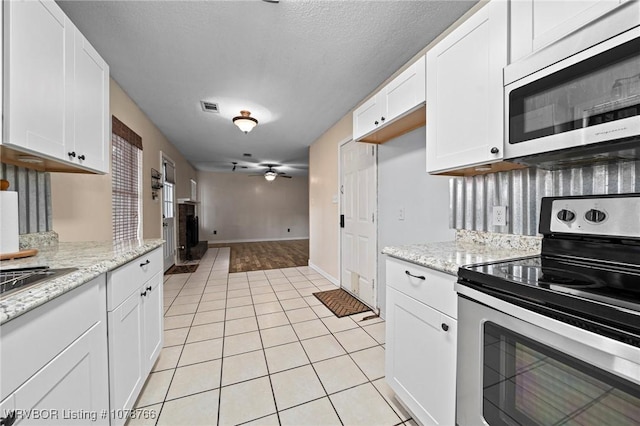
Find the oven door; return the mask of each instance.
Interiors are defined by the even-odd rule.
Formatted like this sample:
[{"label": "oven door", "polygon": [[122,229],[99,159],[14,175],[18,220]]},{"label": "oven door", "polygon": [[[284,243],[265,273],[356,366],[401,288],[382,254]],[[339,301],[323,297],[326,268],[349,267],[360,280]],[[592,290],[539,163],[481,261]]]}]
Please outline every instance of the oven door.
[{"label": "oven door", "polygon": [[503,425],[570,425],[636,424],[640,416],[640,349],[529,311],[464,286],[457,286],[458,292],[465,295],[459,297],[457,381],[457,424],[461,426],[487,424],[492,426]]},{"label": "oven door", "polygon": [[512,159],[603,142],[626,139],[640,136],[640,26],[619,35],[505,86],[505,121],[507,140],[505,147],[505,159]]}]

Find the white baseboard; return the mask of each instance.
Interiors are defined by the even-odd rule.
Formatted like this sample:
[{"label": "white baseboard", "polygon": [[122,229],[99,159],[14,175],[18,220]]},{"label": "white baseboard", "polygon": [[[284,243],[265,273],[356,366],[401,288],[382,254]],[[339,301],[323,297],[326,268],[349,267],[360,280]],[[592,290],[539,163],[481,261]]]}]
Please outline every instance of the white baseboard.
[{"label": "white baseboard", "polygon": [[339,280],[334,277],[326,272],[316,265],[314,265],[309,259],[308,266],[311,268],[330,281],[330,282],[340,288],[340,284]]},{"label": "white baseboard", "polygon": [[278,241],[301,240],[309,239],[308,235],[307,237],[299,237],[277,238],[251,239],[247,239],[225,240],[209,240],[207,244],[214,244],[237,243],[260,242]]}]

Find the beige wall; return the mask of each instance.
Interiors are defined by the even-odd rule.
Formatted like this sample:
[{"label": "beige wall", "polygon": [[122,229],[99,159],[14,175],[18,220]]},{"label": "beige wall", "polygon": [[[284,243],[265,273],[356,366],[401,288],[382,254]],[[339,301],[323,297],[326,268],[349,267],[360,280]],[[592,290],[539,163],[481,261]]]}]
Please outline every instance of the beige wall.
[{"label": "beige wall", "polygon": [[335,279],[339,282],[339,212],[337,200],[338,192],[338,150],[339,144],[352,136],[352,114],[347,114],[310,146],[309,159],[309,201],[310,241],[310,263]]},{"label": "beige wall", "polygon": [[[51,180],[53,229],[59,234],[60,241],[104,241],[112,239],[111,183],[111,175],[85,175],[58,173],[51,173]],[[142,190],[143,208],[143,238],[161,238],[161,208],[160,199],[152,200],[151,191],[151,168],[161,171],[160,151],[166,153],[176,164],[176,198],[188,198],[190,194],[190,179],[196,179],[196,171],[129,97],[114,80],[110,80],[110,112],[141,136],[143,145],[143,186]]]},{"label": "beige wall", "polygon": [[[272,182],[268,182],[260,176],[254,177],[239,173],[198,172],[198,176],[200,232],[200,240],[214,242],[275,240],[305,238],[309,238],[309,203],[308,180],[306,176],[295,176],[290,179],[278,178]],[[218,231],[216,235],[212,234],[214,230]]]}]

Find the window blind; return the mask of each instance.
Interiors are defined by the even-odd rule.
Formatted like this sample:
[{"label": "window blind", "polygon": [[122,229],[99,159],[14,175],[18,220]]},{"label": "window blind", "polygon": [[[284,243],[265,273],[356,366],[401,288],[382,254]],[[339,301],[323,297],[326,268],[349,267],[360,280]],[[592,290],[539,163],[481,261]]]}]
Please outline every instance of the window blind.
[{"label": "window blind", "polygon": [[142,147],[141,138],[116,118],[113,116],[112,127],[112,199],[113,221],[113,237],[115,241],[127,240],[140,238],[141,220],[140,216],[141,206],[141,194],[140,185],[142,165]]}]

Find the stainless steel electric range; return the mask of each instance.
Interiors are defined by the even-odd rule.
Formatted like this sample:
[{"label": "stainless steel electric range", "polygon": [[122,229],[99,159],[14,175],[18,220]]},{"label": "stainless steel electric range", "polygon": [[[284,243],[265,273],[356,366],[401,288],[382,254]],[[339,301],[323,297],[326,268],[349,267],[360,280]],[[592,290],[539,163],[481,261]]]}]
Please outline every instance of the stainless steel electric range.
[{"label": "stainless steel electric range", "polygon": [[456,288],[459,298],[457,397],[457,424],[462,425],[640,425],[640,193],[607,196],[551,197],[542,199],[539,231],[543,235],[541,256],[464,267],[459,270]]}]

